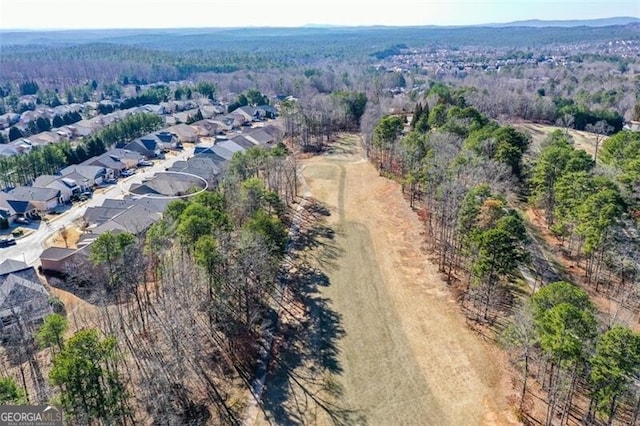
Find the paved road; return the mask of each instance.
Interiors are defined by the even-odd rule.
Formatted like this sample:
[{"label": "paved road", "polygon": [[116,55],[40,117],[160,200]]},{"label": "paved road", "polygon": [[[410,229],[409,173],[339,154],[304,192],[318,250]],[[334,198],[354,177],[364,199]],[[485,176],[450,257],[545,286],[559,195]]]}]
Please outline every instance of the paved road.
[{"label": "paved road", "polygon": [[166,159],[157,161],[153,166],[142,168],[133,176],[119,180],[118,184],[112,185],[96,190],[92,198],[84,202],[74,204],[70,209],[59,215],[52,218],[48,224],[43,221],[33,222],[25,227],[34,230],[28,235],[18,239],[16,245],[5,248],[0,248],[0,263],[6,259],[11,259],[23,261],[30,265],[38,266],[40,255],[45,248],[44,243],[56,232],[62,228],[68,226],[83,216],[87,208],[102,205],[105,199],[122,199],[131,183],[139,183],[145,178],[152,176],[154,172],[163,171],[177,161],[186,159],[193,154],[193,146],[173,155],[168,155]]}]

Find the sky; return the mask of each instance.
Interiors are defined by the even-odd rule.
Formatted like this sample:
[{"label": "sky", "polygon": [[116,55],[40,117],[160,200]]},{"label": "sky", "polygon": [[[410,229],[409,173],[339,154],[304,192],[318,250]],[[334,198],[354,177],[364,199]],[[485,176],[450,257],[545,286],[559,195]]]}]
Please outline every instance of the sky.
[{"label": "sky", "polygon": [[329,25],[467,25],[508,22],[531,19],[559,20],[604,18],[615,16],[629,16],[640,17],[640,0],[559,0],[555,1],[543,0],[398,0],[394,1],[384,0],[216,0],[0,0],[0,29],[68,29],[91,28],[179,28],[273,26],[294,27],[312,24]]}]

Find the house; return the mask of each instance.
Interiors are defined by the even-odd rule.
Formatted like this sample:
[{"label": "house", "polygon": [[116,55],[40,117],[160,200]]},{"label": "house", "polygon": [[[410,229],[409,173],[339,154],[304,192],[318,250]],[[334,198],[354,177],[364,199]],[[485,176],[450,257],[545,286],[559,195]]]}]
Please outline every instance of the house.
[{"label": "house", "polygon": [[63,139],[56,132],[50,131],[46,131],[30,136],[30,140],[33,144],[40,145],[46,145],[59,142]]},{"label": "house", "polygon": [[199,109],[201,114],[204,119],[212,118],[216,115],[225,113],[224,112],[224,108],[220,106],[208,105],[201,105]]},{"label": "house", "polygon": [[61,169],[60,174],[62,176],[73,180],[83,191],[87,190],[93,186],[102,184],[107,172],[106,167],[95,165],[72,165]]},{"label": "house", "polygon": [[136,167],[139,161],[143,160],[145,158],[140,153],[126,149],[115,148],[99,156],[93,157],[80,164],[83,165],[89,165],[103,167],[106,171],[105,177],[118,177],[123,170]]},{"label": "house", "polygon": [[230,140],[226,140],[226,141],[219,142],[215,145],[219,147],[220,147],[234,154],[237,152],[244,152],[245,148],[239,144],[234,141]]},{"label": "house", "polygon": [[184,174],[174,173],[166,172],[168,173],[157,173],[151,180],[138,184],[132,184],[128,190],[132,193],[142,195],[171,196],[179,196],[187,194],[193,188],[204,188],[202,180],[195,177]]},{"label": "house", "polygon": [[186,173],[198,176],[204,179],[208,183],[209,187],[214,187],[218,184],[219,178],[223,171],[221,164],[224,164],[224,159],[220,158],[218,162],[208,155],[204,155],[202,156],[195,156],[186,161],[177,161],[167,170]]},{"label": "house", "polygon": [[66,127],[72,134],[74,138],[80,138],[88,136],[92,134],[94,130],[81,124],[79,124],[80,122],[73,124],[66,126]]},{"label": "house", "polygon": [[31,215],[35,212],[46,212],[54,210],[62,202],[61,192],[59,189],[28,186],[19,186],[7,193],[7,200],[10,204],[12,201],[22,204],[27,203],[26,210],[22,213],[15,208],[16,204],[11,204],[17,212],[26,216]]},{"label": "house", "polygon": [[159,141],[160,147],[164,150],[174,149],[182,146],[176,135],[171,132],[164,130],[156,133],[155,136]]},{"label": "house", "polygon": [[6,220],[10,223],[14,222],[18,215],[16,211],[13,207],[7,200],[5,192],[0,192],[0,218]]},{"label": "house", "polygon": [[79,248],[49,247],[42,252],[39,259],[43,273],[49,274],[53,273],[62,274],[67,274],[69,271],[74,270],[80,265],[89,265],[89,245]]},{"label": "house", "polygon": [[256,108],[255,108],[248,106],[242,106],[232,111],[231,113],[240,115],[244,118],[246,122],[257,121],[259,120],[259,113]]},{"label": "house", "polygon": [[264,146],[270,146],[275,145],[276,139],[273,135],[263,128],[252,129],[250,132],[243,132],[242,135],[247,139],[257,145]]},{"label": "house", "polygon": [[277,109],[274,107],[270,105],[260,105],[255,107],[257,114],[260,119],[272,119],[276,118],[277,114]]},{"label": "house", "polygon": [[233,112],[219,118],[228,128],[233,129],[238,129],[246,123],[250,123],[251,121],[246,119],[244,115]]},{"label": "house", "polygon": [[197,142],[198,138],[198,134],[196,130],[192,126],[185,124],[177,124],[170,127],[166,130],[176,136],[178,141],[181,143],[193,143]]},{"label": "house", "polygon": [[211,159],[215,163],[219,165],[223,170],[227,166],[233,156],[233,153],[225,149],[215,145],[209,145],[201,143],[197,145],[194,150],[194,156],[205,156]]},{"label": "house", "polygon": [[91,233],[96,235],[108,230],[117,230],[138,233],[143,231],[154,222],[160,218],[164,210],[171,200],[168,198],[144,198],[140,199],[126,198],[122,200],[105,199],[101,206],[87,208],[83,218],[86,230]]},{"label": "house", "polygon": [[191,127],[195,129],[197,136],[202,137],[207,137],[222,134],[231,129],[231,128],[221,121],[219,120],[204,119],[191,124]]},{"label": "house", "polygon": [[0,263],[0,333],[3,338],[8,338],[14,333],[34,332],[43,321],[45,317],[53,312],[50,302],[50,294],[42,284],[33,268],[21,262],[10,259]]},{"label": "house", "polygon": [[18,123],[20,119],[20,114],[15,113],[11,112],[9,112],[2,115],[0,115],[0,129],[4,129],[9,127],[14,124]]},{"label": "house", "polygon": [[124,149],[137,152],[139,153],[147,159],[156,158],[161,157],[162,150],[159,145],[157,139],[142,138],[136,139],[125,145]]},{"label": "house", "polygon": [[257,146],[257,144],[247,138],[243,135],[242,134],[238,134],[231,137],[230,140],[246,149]]},{"label": "house", "polygon": [[61,202],[69,202],[74,194],[78,194],[87,188],[81,188],[76,182],[76,181],[69,177],[50,175],[41,175],[35,179],[33,186],[56,189],[60,190],[61,196]]}]

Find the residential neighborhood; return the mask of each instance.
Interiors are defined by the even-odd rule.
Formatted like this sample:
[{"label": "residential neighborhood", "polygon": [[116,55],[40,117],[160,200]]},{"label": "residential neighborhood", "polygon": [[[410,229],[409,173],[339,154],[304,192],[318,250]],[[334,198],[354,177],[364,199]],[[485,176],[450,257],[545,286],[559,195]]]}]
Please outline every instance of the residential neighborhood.
[{"label": "residential neighborhood", "polygon": [[[9,243],[0,245],[0,308],[0,335],[18,324],[38,324],[51,310],[48,291],[41,281],[49,274],[64,275],[79,268],[91,268],[89,257],[91,244],[104,232],[125,232],[140,235],[159,219],[170,201],[187,195],[195,188],[202,190],[216,186],[234,154],[252,147],[270,148],[282,139],[282,127],[277,121],[265,121],[266,113],[246,108],[239,113],[201,120],[190,125],[179,123],[120,144],[104,153],[77,164],[64,167],[55,174],[38,176],[31,185],[0,190],[0,218],[7,221],[8,228],[0,232],[0,240]],[[75,227],[81,235],[69,246],[49,245],[50,237],[66,227]],[[15,147],[11,155],[21,155],[20,143],[32,149],[42,143],[40,137],[8,144]],[[112,121],[104,116],[92,121],[94,130]],[[171,105],[163,105],[162,111],[170,109]],[[74,135],[86,135],[92,132],[81,132]],[[53,137],[48,143],[58,142]],[[45,275],[36,274],[36,268]]]}]

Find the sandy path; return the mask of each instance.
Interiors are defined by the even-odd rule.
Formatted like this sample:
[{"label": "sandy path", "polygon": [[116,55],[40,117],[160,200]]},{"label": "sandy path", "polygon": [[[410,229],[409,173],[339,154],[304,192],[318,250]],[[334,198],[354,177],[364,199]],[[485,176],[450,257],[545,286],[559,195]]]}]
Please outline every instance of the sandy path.
[{"label": "sandy path", "polygon": [[[344,392],[340,403],[362,414],[370,425],[470,425],[517,424],[507,404],[511,378],[501,366],[507,363],[502,353],[468,329],[457,306],[422,249],[421,226],[416,215],[403,199],[398,185],[380,176],[372,165],[362,159],[362,153],[352,145],[353,152],[320,156],[301,161],[304,179],[311,194],[331,208],[330,222],[336,231],[336,244],[342,250],[336,267],[325,269],[331,283],[320,292],[331,301],[331,306],[339,315],[345,333],[338,343],[341,372],[336,377]],[[325,423],[315,418],[308,424]]]}]

